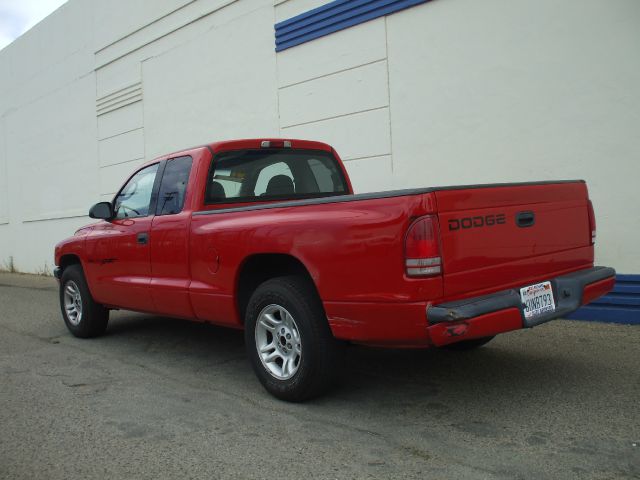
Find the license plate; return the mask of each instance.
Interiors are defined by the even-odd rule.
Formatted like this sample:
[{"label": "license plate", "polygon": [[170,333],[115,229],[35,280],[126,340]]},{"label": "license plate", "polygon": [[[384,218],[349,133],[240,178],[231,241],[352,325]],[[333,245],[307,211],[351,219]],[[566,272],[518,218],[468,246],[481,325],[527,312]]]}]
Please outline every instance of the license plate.
[{"label": "license plate", "polygon": [[529,319],[555,310],[555,305],[551,283],[547,281],[521,288],[520,293],[524,309],[525,318]]}]

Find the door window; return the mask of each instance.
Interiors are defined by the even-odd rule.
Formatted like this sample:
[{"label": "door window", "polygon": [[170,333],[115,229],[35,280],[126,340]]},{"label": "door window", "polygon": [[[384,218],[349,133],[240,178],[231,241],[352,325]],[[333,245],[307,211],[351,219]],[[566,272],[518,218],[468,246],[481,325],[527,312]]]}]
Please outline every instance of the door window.
[{"label": "door window", "polygon": [[192,164],[192,158],[188,156],[168,160],[163,175],[158,197],[158,215],[166,215],[179,213],[183,210],[185,195]]},{"label": "door window", "polygon": [[153,188],[158,168],[158,164],[154,164],[139,171],[132,177],[116,196],[114,201],[115,219],[143,217],[148,216],[152,197]]}]

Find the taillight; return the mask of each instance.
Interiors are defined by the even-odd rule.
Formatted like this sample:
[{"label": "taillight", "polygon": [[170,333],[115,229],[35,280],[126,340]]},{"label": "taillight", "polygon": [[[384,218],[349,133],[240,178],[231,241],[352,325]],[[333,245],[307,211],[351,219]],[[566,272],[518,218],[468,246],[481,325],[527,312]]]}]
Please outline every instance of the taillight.
[{"label": "taillight", "polygon": [[591,200],[588,200],[588,210],[589,228],[591,235],[591,245],[595,245],[596,235],[596,223],[594,211],[593,206]]},{"label": "taillight", "polygon": [[411,224],[407,232],[405,240],[405,266],[407,275],[412,277],[419,276],[429,276],[438,275],[442,272],[441,263],[438,223],[435,216],[425,216],[419,218]]}]

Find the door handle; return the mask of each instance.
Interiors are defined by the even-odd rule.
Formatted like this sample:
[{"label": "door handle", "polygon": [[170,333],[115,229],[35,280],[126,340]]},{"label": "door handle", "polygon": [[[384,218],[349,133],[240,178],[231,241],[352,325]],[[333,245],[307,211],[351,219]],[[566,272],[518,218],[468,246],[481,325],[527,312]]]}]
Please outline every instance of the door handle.
[{"label": "door handle", "polygon": [[148,242],[148,233],[144,232],[142,233],[138,233],[137,236],[137,243],[142,245],[146,245]]},{"label": "door handle", "polygon": [[529,227],[534,225],[535,221],[535,215],[533,211],[525,211],[523,212],[518,212],[516,216],[516,223],[518,227],[524,228]]}]

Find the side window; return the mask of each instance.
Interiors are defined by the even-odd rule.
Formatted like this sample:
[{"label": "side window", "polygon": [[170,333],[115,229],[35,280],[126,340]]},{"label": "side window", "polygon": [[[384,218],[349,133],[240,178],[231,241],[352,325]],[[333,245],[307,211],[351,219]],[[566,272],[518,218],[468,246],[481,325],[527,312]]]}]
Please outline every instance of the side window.
[{"label": "side window", "polygon": [[150,206],[153,188],[158,168],[158,164],[154,164],[141,170],[134,175],[121,190],[117,195],[114,201],[114,209],[116,213],[116,219],[143,217],[148,216]]},{"label": "side window", "polygon": [[289,166],[283,162],[278,162],[266,167],[261,170],[257,179],[254,191],[255,196],[272,195],[285,195],[295,193],[295,183]]},{"label": "side window", "polygon": [[163,175],[158,197],[158,215],[166,215],[178,213],[182,211],[188,182],[192,164],[192,158],[188,156],[169,160],[166,165]]}]

